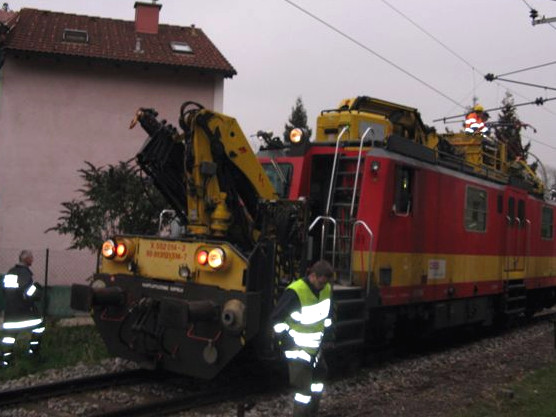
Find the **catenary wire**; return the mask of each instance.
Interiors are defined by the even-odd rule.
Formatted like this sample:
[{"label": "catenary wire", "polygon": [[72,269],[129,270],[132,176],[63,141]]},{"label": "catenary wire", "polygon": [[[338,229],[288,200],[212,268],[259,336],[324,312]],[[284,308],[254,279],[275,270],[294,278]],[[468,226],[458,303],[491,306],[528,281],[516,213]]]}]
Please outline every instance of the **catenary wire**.
[{"label": "catenary wire", "polygon": [[527,71],[544,67],[556,64],[556,61],[552,61],[544,64],[541,64],[525,68],[509,72],[497,75],[497,77],[505,76],[514,74]]},{"label": "catenary wire", "polygon": [[378,58],[397,69],[426,87],[440,95],[454,104],[462,108],[466,108],[464,106],[453,99],[430,84],[383,56],[361,42],[349,35],[312,13],[290,0],[284,0],[284,1],[297,9],[330,29]]},{"label": "catenary wire", "polygon": [[439,44],[453,55],[470,67],[474,70],[476,70],[475,66],[443,42],[429,32],[401,11],[385,0],[382,0],[382,2],[404,18],[432,39]]},{"label": "catenary wire", "polygon": [[[381,0],[389,7],[411,23],[421,31],[438,43],[447,50],[467,65],[474,71],[478,72],[480,74],[484,77],[486,74],[478,69],[471,63],[441,41],[405,14],[398,9],[393,6],[386,0]],[[530,99],[517,92],[506,86],[502,86],[502,84],[498,82],[494,82],[499,86],[509,91],[514,95],[522,98],[527,100],[531,100]],[[543,110],[548,112],[556,116],[556,114],[549,109],[543,106]],[[473,94],[477,86],[475,86],[472,93],[469,94]],[[531,8],[527,3],[523,0],[527,5],[527,6]],[[540,66],[545,66],[548,64],[543,64]],[[470,95],[467,93],[466,97]],[[450,113],[453,111],[451,109]]]}]

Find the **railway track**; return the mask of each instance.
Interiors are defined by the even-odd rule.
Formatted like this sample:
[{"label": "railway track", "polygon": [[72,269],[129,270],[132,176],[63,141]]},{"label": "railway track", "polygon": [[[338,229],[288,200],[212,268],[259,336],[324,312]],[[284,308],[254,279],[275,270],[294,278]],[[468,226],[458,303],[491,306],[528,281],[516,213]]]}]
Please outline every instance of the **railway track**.
[{"label": "railway track", "polygon": [[80,393],[93,390],[97,390],[113,386],[118,386],[137,383],[144,381],[150,376],[151,380],[154,373],[140,369],[123,372],[119,372],[78,378],[50,383],[46,383],[28,387],[0,391],[0,410],[9,406],[14,406],[19,404],[32,402],[75,393]]},{"label": "railway track", "polygon": [[[283,379],[262,374],[247,377],[238,370],[233,375],[215,382],[200,382],[170,374],[143,370],[133,370],[124,372],[79,378],[23,388],[0,391],[0,415],[13,415],[9,412],[18,407],[25,411],[14,414],[34,416],[33,410],[42,410],[35,415],[62,416],[112,417],[121,416],[155,416],[173,414],[213,405],[226,403],[228,408],[237,406],[237,416],[245,415],[241,408],[247,402],[257,402],[256,396],[269,393],[277,397],[285,388]],[[458,345],[473,344],[491,338],[510,336],[517,329],[514,327],[496,334],[465,341],[452,339],[450,343],[437,345],[433,348],[421,350],[422,360]],[[551,309],[517,327],[523,329],[543,323],[555,323],[556,312]],[[393,358],[391,357],[385,360],[393,364],[416,355],[414,350]],[[129,400],[123,401],[114,401],[113,399],[127,396]],[[52,403],[59,403],[59,408],[52,410]],[[97,407],[87,407],[86,403],[96,403]],[[77,404],[81,406],[79,411],[75,411]],[[142,384],[144,389],[137,390]],[[160,394],[152,394],[156,390]]]},{"label": "railway track", "polygon": [[[239,416],[246,400],[254,395],[263,394],[280,388],[280,381],[260,376],[243,379],[241,384],[233,383],[233,379],[216,383],[205,383],[167,373],[142,370],[112,373],[41,384],[29,387],[0,391],[0,415],[9,415],[19,409],[18,415],[26,415],[79,416],[96,417],[141,416],[145,417],[165,415],[225,402],[236,403]],[[125,396],[129,399],[122,401]]]},{"label": "railway track", "polygon": [[258,381],[244,382],[239,386],[216,389],[207,389],[202,391],[185,394],[175,398],[157,401],[153,401],[133,406],[125,407],[110,411],[95,413],[90,417],[151,417],[192,410],[201,407],[228,402],[233,402],[237,403],[238,411],[239,416],[244,404],[248,401],[250,397],[270,392],[277,388],[271,383],[265,384]]}]

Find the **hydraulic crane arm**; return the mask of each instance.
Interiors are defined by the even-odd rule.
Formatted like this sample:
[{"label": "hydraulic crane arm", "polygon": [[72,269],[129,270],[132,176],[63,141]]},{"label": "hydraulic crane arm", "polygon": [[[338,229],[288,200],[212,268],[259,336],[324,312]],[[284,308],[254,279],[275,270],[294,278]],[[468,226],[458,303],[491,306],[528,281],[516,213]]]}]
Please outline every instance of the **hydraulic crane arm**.
[{"label": "hydraulic crane arm", "polygon": [[188,233],[196,235],[226,236],[243,244],[257,240],[255,231],[259,229],[258,218],[259,203],[277,199],[277,195],[263,168],[257,159],[236,120],[225,115],[207,110],[194,103],[187,102],[182,105],[180,120],[181,134],[172,126],[157,120],[157,113],[151,109],[141,109],[137,112],[136,119],[150,136],[137,156],[138,161],[143,170],[154,179],[155,183],[173,206],[187,222]]}]

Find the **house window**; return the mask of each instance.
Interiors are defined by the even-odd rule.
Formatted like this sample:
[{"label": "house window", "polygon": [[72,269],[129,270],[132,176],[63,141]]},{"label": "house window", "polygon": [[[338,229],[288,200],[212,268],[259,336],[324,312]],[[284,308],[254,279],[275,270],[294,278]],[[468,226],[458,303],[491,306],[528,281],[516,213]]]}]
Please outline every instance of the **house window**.
[{"label": "house window", "polygon": [[80,43],[88,43],[89,39],[87,30],[68,29],[64,29],[63,36],[63,41],[69,42]]},{"label": "house window", "polygon": [[468,186],[466,191],[465,212],[465,230],[470,231],[482,232],[486,231],[487,205],[487,194],[485,190],[480,189]]},{"label": "house window", "polygon": [[413,183],[414,171],[412,168],[404,166],[397,166],[396,172],[395,193],[393,210],[396,215],[408,215],[412,209],[412,203]]},{"label": "house window", "polygon": [[553,220],[553,209],[549,207],[542,207],[541,220],[541,237],[545,239],[553,239],[553,231],[554,227]]},{"label": "house window", "polygon": [[186,43],[184,42],[171,41],[173,42],[170,42],[170,46],[173,52],[187,54],[192,54],[193,52],[192,48]]}]

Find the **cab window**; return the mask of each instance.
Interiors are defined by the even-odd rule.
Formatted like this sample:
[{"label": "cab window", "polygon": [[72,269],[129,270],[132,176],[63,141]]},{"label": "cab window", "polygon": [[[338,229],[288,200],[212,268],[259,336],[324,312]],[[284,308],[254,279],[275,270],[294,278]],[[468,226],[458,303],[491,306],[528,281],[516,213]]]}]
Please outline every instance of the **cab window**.
[{"label": "cab window", "polygon": [[262,163],[263,167],[268,177],[275,189],[277,193],[280,198],[287,198],[289,194],[291,178],[293,170],[293,166],[288,163]]}]

